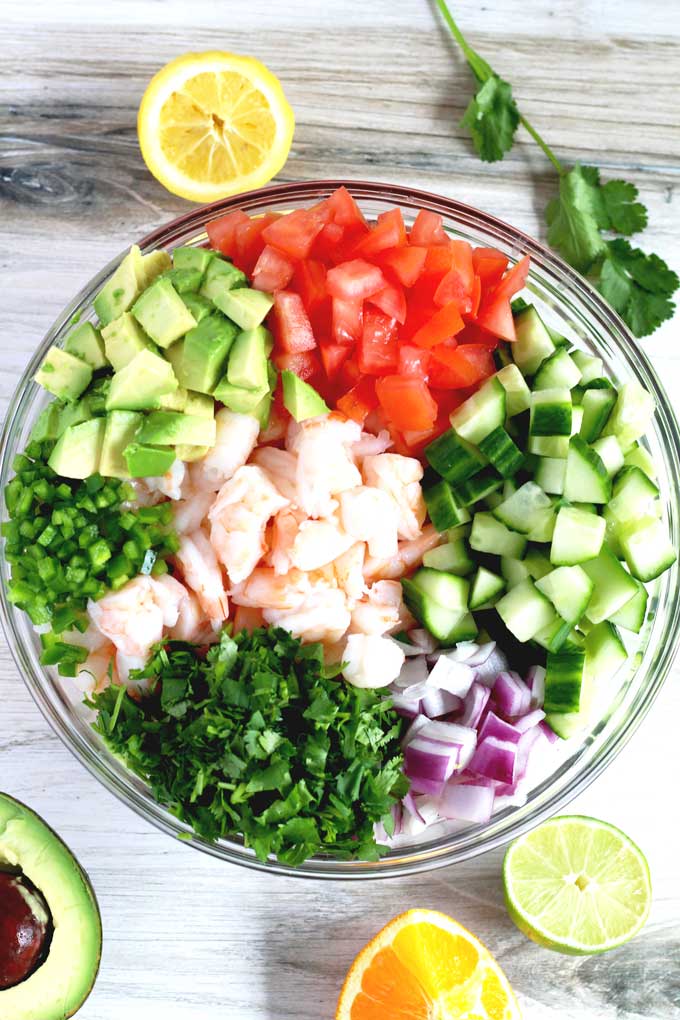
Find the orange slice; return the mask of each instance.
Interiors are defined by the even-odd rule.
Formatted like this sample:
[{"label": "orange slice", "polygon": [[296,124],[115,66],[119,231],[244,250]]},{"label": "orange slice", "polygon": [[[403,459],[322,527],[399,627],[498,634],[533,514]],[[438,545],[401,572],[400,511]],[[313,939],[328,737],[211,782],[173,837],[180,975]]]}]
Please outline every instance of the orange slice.
[{"label": "orange slice", "polygon": [[445,914],[417,908],[400,915],[383,928],[355,959],[349,971],[341,992],[336,1013],[336,1020],[519,1020],[521,1014],[515,997],[504,973],[489,952],[471,933]]}]

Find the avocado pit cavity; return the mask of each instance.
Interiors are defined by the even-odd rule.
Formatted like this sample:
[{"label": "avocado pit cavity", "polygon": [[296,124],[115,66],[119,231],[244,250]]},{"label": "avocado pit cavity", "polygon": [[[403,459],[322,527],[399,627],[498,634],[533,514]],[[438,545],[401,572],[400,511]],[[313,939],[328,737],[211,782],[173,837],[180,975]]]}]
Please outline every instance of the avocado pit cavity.
[{"label": "avocado pit cavity", "polygon": [[8,989],[20,983],[30,976],[44,960],[49,946],[52,925],[49,911],[42,896],[23,875],[0,870],[0,990]]}]

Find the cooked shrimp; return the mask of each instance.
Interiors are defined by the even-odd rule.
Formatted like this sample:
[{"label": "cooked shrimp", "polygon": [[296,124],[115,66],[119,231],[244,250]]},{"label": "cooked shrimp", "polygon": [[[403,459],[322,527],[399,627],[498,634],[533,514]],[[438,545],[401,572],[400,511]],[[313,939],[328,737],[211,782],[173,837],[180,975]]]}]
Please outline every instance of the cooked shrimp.
[{"label": "cooked shrimp", "polygon": [[263,609],[263,616],[266,622],[286,629],[295,637],[305,642],[315,642],[319,641],[332,644],[340,640],[347,630],[350,622],[350,614],[344,594],[338,589],[329,587],[321,583],[315,583],[301,604],[294,609],[282,610],[269,607]]},{"label": "cooked shrimp", "polygon": [[290,552],[290,560],[293,566],[305,571],[314,571],[330,563],[347,551],[354,543],[354,538],[343,532],[335,520],[306,520],[299,525]]},{"label": "cooked shrimp", "polygon": [[108,643],[106,636],[91,622],[83,633],[76,629],[65,631],[62,633],[61,638],[64,642],[84,648],[91,652],[96,652],[101,648]]},{"label": "cooked shrimp", "polygon": [[376,436],[370,432],[362,432],[361,436],[351,447],[351,452],[355,458],[360,459],[369,456],[382,454],[392,446],[393,442],[389,434],[386,430],[382,430]]},{"label": "cooked shrimp", "polygon": [[[97,631],[102,642],[96,649],[91,651],[86,660],[80,665],[74,682],[81,692],[99,692],[105,689],[110,682],[119,683],[119,680],[115,663],[116,649],[113,644]],[[71,639],[64,636],[64,640],[74,643]]]},{"label": "cooked shrimp", "polygon": [[210,620],[217,621],[227,620],[229,610],[229,604],[225,589],[221,570],[213,547],[202,530],[198,529],[189,535],[180,535],[180,545],[175,557],[187,585],[195,592],[204,611]]},{"label": "cooked shrimp", "polygon": [[232,586],[230,594],[233,602],[237,605],[254,608],[268,608],[281,611],[294,610],[301,606],[311,589],[311,584],[308,575],[298,570],[292,569],[284,576],[276,573],[271,567],[257,567],[247,579]]},{"label": "cooked shrimp", "polygon": [[238,469],[246,463],[256,444],[259,430],[259,422],[251,416],[236,413],[224,407],[216,415],[216,443],[205,457],[193,463],[190,468],[191,483],[195,490],[218,491],[222,485],[232,477]]},{"label": "cooked shrimp", "polygon": [[399,513],[397,505],[391,496],[380,488],[369,486],[359,486],[339,494],[340,510],[340,518],[344,531],[354,538],[368,543],[369,555],[386,559],[397,554],[398,543],[397,531],[399,522]]},{"label": "cooked shrimp", "polygon": [[364,566],[364,576],[369,580],[380,578],[387,579],[397,579],[408,573],[421,563],[425,552],[439,545],[446,540],[446,536],[438,533],[433,525],[428,525],[423,530],[422,534],[413,541],[400,542],[396,556],[384,559],[373,557],[368,557]]},{"label": "cooked shrimp", "polygon": [[286,574],[292,567],[291,554],[300,525],[306,518],[303,512],[293,507],[285,507],[276,514],[274,518],[271,537],[271,546],[267,559],[277,574]]},{"label": "cooked shrimp", "polygon": [[159,493],[173,500],[181,500],[184,494],[183,490],[188,479],[185,463],[177,458],[166,473],[161,476],[151,476],[144,479],[145,486],[152,493]]},{"label": "cooked shrimp", "polygon": [[137,657],[144,661],[151,647],[162,639],[164,621],[163,610],[158,599],[154,580],[141,574],[130,581],[117,591],[110,592],[98,601],[88,600],[88,613],[94,625],[113,642],[117,650],[125,656]]},{"label": "cooked shrimp", "polygon": [[406,540],[413,540],[419,536],[426,514],[426,510],[420,482],[423,476],[423,467],[417,459],[388,453],[364,458],[362,468],[365,481],[367,485],[375,486],[387,492],[394,500],[399,510],[398,528],[399,538]]},{"label": "cooked shrimp", "polygon": [[297,459],[295,455],[286,450],[282,450],[275,447],[262,447],[254,451],[251,462],[264,470],[282,495],[294,503],[297,497],[296,482]]},{"label": "cooked shrimp", "polygon": [[197,530],[204,521],[211,506],[214,501],[214,493],[210,491],[199,492],[191,490],[187,497],[175,503],[173,510],[173,521],[175,530],[180,534],[189,534]]},{"label": "cooked shrimp", "polygon": [[388,638],[375,634],[352,634],[348,636],[342,659],[344,663],[343,675],[348,682],[354,686],[362,688],[379,688],[387,686],[397,678],[405,660],[404,654],[397,644]]},{"label": "cooked shrimp", "polygon": [[367,634],[382,634],[394,632],[401,627],[400,610],[403,602],[401,585],[398,581],[390,580],[380,580],[371,585],[365,598],[357,603],[352,611],[351,624],[350,628],[351,632]]},{"label": "cooked shrimp", "polygon": [[363,574],[363,568],[366,550],[364,542],[357,542],[344,553],[333,561],[332,565],[336,585],[344,591],[350,606],[362,598],[367,589]]},{"label": "cooked shrimp", "polygon": [[222,486],[208,515],[211,523],[210,542],[229,575],[230,582],[234,584],[247,578],[266,551],[264,539],[266,526],[270,518],[288,503],[261,468],[254,465],[239,467],[231,479]]},{"label": "cooked shrimp", "polygon": [[287,449],[297,455],[296,476],[297,503],[311,518],[330,517],[338,504],[332,497],[338,493],[361,484],[361,474],[352,459],[349,449],[360,437],[361,431],[359,425],[335,413],[324,417],[309,419],[300,423],[292,422],[288,430]]},{"label": "cooked shrimp", "polygon": [[184,585],[170,574],[165,574],[153,579],[155,600],[159,605],[163,614],[163,621],[164,627],[173,627],[177,622],[182,604],[188,597],[188,592]]}]

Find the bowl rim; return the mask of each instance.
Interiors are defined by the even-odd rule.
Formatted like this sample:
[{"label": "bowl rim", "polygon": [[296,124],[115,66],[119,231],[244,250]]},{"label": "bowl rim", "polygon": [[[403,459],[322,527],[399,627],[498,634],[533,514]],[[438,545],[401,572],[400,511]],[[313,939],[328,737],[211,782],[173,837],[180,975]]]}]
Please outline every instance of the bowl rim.
[{"label": "bowl rim", "polygon": [[[428,843],[401,848],[375,862],[344,862],[316,856],[295,869],[274,860],[262,862],[235,841],[208,842],[192,834],[190,828],[170,814],[159,802],[128,784],[126,788],[75,729],[69,729],[38,685],[30,680],[35,668],[15,626],[18,617],[28,618],[8,602],[5,584],[0,582],[0,619],[14,662],[39,709],[61,741],[102,785],[153,826],[218,858],[256,870],[295,877],[352,880],[399,877],[447,866],[499,847],[563,809],[568,802],[583,791],[607,768],[639,727],[663,685],[679,647],[678,638],[665,644],[634,718],[609,737],[599,757],[591,765],[514,825],[508,823],[517,810],[506,808],[491,819],[501,828],[484,837],[491,824],[472,827],[468,843],[459,848],[431,850]],[[342,185],[360,202],[373,200],[446,214],[457,224],[490,233],[508,246],[511,259],[527,254],[537,258],[542,272],[583,305],[626,363],[632,375],[641,378],[654,395],[657,413],[655,435],[659,430],[665,454],[671,462],[666,508],[676,548],[680,538],[680,429],[665,391],[647,355],[641,349],[623,321],[586,279],[536,239],[492,215],[454,199],[409,186],[350,179],[315,179],[276,184],[193,208],[145,235],[138,243],[141,248],[170,247],[190,226],[203,231],[206,223],[234,209],[263,212],[268,202],[320,200]],[[0,478],[8,475],[10,449],[18,416],[28,401],[33,376],[48,346],[63,333],[75,312],[90,303],[92,295],[117,266],[127,248],[92,277],[56,319],[31,358],[12,395],[0,436]],[[680,629],[680,573],[677,562],[665,576],[664,593],[671,596],[671,614],[664,631]],[[537,789],[551,786],[557,777],[554,772]],[[5,579],[6,561],[0,562]],[[653,642],[647,641],[645,656]],[[41,667],[42,678],[50,675]]]}]

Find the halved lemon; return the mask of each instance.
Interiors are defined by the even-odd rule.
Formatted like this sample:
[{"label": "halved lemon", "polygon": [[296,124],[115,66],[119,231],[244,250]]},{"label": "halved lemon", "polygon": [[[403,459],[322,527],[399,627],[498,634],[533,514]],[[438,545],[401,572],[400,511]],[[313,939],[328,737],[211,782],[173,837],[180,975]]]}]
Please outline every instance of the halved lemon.
[{"label": "halved lemon", "polygon": [[408,911],[392,920],[357,956],[350,969],[341,992],[335,1020],[519,1020],[521,1014],[515,997],[504,973],[486,948],[468,931],[447,915],[432,910],[419,909]]},{"label": "halved lemon", "polygon": [[182,55],[164,66],[152,79],[143,95],[138,114],[138,134],[142,155],[151,173],[172,193],[196,202],[208,202],[262,186],[278,173],[285,163],[291,146],[294,128],[294,115],[277,77],[257,59],[225,52],[212,51]]}]

